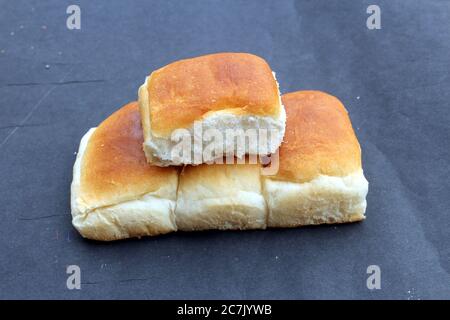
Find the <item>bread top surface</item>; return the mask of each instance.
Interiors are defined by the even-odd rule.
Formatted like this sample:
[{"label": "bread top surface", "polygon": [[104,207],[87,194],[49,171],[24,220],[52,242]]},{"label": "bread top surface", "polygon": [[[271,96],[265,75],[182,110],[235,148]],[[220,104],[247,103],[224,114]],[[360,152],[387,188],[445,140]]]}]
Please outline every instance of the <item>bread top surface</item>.
[{"label": "bread top surface", "polygon": [[153,72],[147,82],[152,134],[159,137],[168,137],[174,129],[190,127],[196,121],[208,116],[217,111],[225,111],[238,115],[249,115],[278,117],[281,109],[278,86],[270,67],[264,59],[248,53],[217,53],[178,61],[170,64]]},{"label": "bread top surface", "polygon": [[279,150],[279,169],[277,175],[268,178],[298,182],[307,182],[321,175],[338,176],[345,176],[361,169],[361,152],[359,144],[352,127],[347,111],[343,105],[336,97],[320,91],[299,91],[283,95],[282,100],[286,110],[287,116],[286,130],[284,141]]},{"label": "bread top surface", "polygon": [[147,163],[142,147],[143,139],[139,110],[137,102],[133,102],[126,105],[114,113],[101,123],[94,132],[89,140],[81,163],[80,186],[80,196],[89,207],[98,207],[120,203],[124,201],[136,199],[147,193],[154,192],[170,184],[177,184],[177,169],[168,167],[164,168],[153,166]]},{"label": "bread top surface", "polygon": [[204,164],[196,166],[185,166],[180,175],[179,185],[178,189],[180,194],[192,200],[203,200],[209,198],[229,197],[243,191],[261,193],[260,164],[246,164]]}]

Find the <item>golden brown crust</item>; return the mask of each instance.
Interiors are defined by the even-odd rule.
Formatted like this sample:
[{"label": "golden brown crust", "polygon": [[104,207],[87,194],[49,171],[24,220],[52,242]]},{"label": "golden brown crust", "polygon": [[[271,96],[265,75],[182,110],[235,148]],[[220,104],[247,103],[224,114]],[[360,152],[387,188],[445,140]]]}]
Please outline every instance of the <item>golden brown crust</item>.
[{"label": "golden brown crust", "polygon": [[156,136],[169,136],[172,131],[178,128],[186,128],[192,125],[195,120],[200,120],[212,112],[226,109],[233,114],[245,115],[250,114],[262,116],[278,116],[280,112],[279,93],[277,84],[270,67],[265,60],[255,55],[244,53],[218,53],[175,62],[153,72],[150,77],[147,86],[150,104],[150,113],[152,133]]},{"label": "golden brown crust", "polygon": [[361,150],[345,108],[339,100],[335,97],[320,91],[299,91],[283,95],[282,99],[287,115],[286,131],[283,143],[280,148],[279,169],[277,175],[270,178],[300,182],[307,182],[320,175],[339,176],[345,176],[361,169]]},{"label": "golden brown crust", "polygon": [[135,199],[147,193],[156,191],[177,177],[177,170],[173,168],[163,168],[151,165],[147,163],[142,147],[143,139],[139,110],[137,102],[132,102],[117,111],[100,124],[89,140],[81,165],[81,192],[80,197],[93,208],[114,204],[129,200]]},{"label": "golden brown crust", "polygon": [[[198,200],[214,197],[233,195],[239,192],[245,191],[252,192],[260,192],[260,164],[227,164],[204,164],[196,166],[184,166],[180,175],[179,190],[194,190],[200,187],[205,189],[200,193],[195,193],[199,198]],[[233,184],[232,188],[229,186]]]}]

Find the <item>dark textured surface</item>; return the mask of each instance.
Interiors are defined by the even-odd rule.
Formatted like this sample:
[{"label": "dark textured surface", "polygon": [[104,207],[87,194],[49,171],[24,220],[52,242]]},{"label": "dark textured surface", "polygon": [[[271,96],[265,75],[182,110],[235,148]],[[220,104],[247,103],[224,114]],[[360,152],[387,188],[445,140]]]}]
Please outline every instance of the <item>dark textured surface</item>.
[{"label": "dark textured surface", "polygon": [[[0,298],[370,298],[422,299],[431,298],[450,298],[449,138],[450,134],[450,1],[375,1],[382,9],[382,30],[368,30],[366,7],[374,1],[200,1],[77,1],[82,11],[81,30],[70,31],[66,27],[68,1],[0,1],[0,213]],[[365,173],[370,183],[366,221],[360,224],[266,231],[179,233],[160,237],[103,244],[83,240],[70,225],[69,190],[76,150],[83,134],[122,105],[136,98],[138,87],[150,71],[174,60],[219,51],[247,51],[263,56],[276,72],[283,92],[305,89],[320,89],[338,96],[348,109],[362,146]],[[382,290],[369,291],[366,287],[366,267],[372,264],[380,265],[382,274]],[[79,264],[82,274],[82,289],[71,291],[66,288],[66,265]]]}]

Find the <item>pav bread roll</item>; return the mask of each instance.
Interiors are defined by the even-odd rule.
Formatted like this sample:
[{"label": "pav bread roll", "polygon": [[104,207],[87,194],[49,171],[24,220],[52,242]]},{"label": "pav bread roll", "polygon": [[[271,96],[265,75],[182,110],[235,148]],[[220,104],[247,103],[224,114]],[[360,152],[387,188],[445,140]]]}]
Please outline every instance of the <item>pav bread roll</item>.
[{"label": "pav bread roll", "polygon": [[[285,128],[285,111],[281,102],[278,84],[270,67],[265,60],[255,55],[244,53],[217,53],[174,62],[151,73],[139,90],[139,102],[144,133],[144,149],[148,162],[161,166],[206,163],[227,155],[231,155],[241,158],[246,154],[267,154],[275,152],[283,140]],[[190,137],[199,136],[198,128],[204,132],[211,130],[219,131],[223,138],[222,154],[206,154],[201,152],[210,142],[201,137],[196,149],[193,140],[188,154],[180,155],[176,147],[179,142],[175,136],[181,132],[188,133]],[[258,150],[252,150],[246,145],[239,145],[232,139],[226,139],[226,130],[245,131],[249,129],[257,130],[262,129],[267,130],[268,140],[260,143]]]},{"label": "pav bread roll", "polygon": [[178,180],[178,174],[177,169],[172,167],[163,168],[147,164],[142,148],[143,138],[139,110],[137,102],[132,102],[110,116],[96,128],[90,129],[82,138],[73,171],[73,180],[71,188],[71,201],[72,223],[82,236],[87,238],[106,241],[141,236],[162,234],[176,230],[175,218],[174,213]]},{"label": "pav bread roll", "polygon": [[180,174],[176,210],[176,223],[179,230],[187,231],[213,229],[264,229],[266,225],[267,208],[262,194],[260,170],[259,164],[250,164],[205,164],[197,166],[186,166]]},{"label": "pav bread roll", "polygon": [[279,169],[276,175],[264,177],[264,193],[268,208],[268,227],[290,227],[326,223],[338,223],[358,221],[365,218],[366,200],[366,195],[368,191],[368,183],[364,176],[361,166],[361,151],[346,110],[338,99],[328,94],[318,91],[299,91],[283,95],[282,100],[286,108],[287,116],[286,132],[283,143],[279,150]]},{"label": "pav bread roll", "polygon": [[264,175],[261,164],[203,164],[196,166],[172,167],[160,167],[147,163],[142,147],[143,137],[139,110],[136,102],[128,104],[109,117],[97,128],[91,129],[82,139],[75,164],[71,192],[72,222],[76,229],[86,238],[107,241],[147,235],[156,235],[178,230],[187,231],[213,229],[263,229],[267,227],[292,227],[315,224],[352,222],[364,219],[368,186],[361,167],[361,151],[346,110],[337,98],[319,91],[301,91],[283,95],[287,113],[286,135],[278,153],[278,171],[272,175]]}]

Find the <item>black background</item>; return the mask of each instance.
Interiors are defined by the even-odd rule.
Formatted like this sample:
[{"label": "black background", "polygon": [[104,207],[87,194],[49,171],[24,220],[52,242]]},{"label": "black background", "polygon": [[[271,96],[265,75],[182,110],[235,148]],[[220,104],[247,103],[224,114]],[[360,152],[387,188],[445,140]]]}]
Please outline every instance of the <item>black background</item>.
[{"label": "black background", "polygon": [[[0,298],[225,298],[296,298],[384,298],[407,299],[450,298],[450,182],[449,178],[450,98],[450,1],[236,1],[1,1],[0,2]],[[357,224],[268,231],[177,233],[159,237],[103,244],[82,239],[71,225],[69,198],[75,152],[83,134],[121,106],[137,98],[137,89],[151,71],[175,60],[220,51],[250,52],[264,57],[276,72],[283,93],[303,89],[323,90],[339,97],[348,109],[363,150],[363,165],[369,185],[367,220]],[[81,267],[82,289],[70,291],[66,287],[66,266],[73,264]],[[373,263],[381,268],[381,290],[369,291],[366,286],[366,268]],[[366,28],[367,6],[375,3],[381,7],[381,31]],[[81,30],[68,30],[66,9],[71,3],[81,6]]]}]

